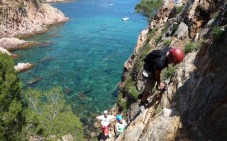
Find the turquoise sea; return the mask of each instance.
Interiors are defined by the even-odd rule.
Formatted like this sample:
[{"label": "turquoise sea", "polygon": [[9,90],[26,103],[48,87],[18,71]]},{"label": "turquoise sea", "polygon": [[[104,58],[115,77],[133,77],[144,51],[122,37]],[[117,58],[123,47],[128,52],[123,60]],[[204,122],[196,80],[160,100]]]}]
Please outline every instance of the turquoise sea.
[{"label": "turquoise sea", "polygon": [[[89,117],[93,117],[94,113],[100,113],[105,109],[111,108],[116,101],[116,96],[117,86],[120,81],[124,63],[128,58],[134,49],[140,32],[147,27],[147,19],[141,15],[134,12],[134,6],[141,0],[79,0],[79,1],[51,4],[55,7],[61,10],[66,16],[70,18],[68,22],[50,27],[48,32],[30,37],[25,40],[48,42],[48,44],[33,47],[27,50],[19,50],[14,52],[21,57],[15,61],[17,62],[30,62],[35,64],[35,68],[19,74],[19,76],[23,83],[26,90],[29,87],[41,90],[47,90],[60,85],[64,90],[66,98],[69,104],[71,104],[76,115],[80,116],[82,121],[85,122],[89,121]],[[30,86],[28,82],[37,78],[41,80]],[[121,21],[124,16],[130,17],[128,21]]]}]

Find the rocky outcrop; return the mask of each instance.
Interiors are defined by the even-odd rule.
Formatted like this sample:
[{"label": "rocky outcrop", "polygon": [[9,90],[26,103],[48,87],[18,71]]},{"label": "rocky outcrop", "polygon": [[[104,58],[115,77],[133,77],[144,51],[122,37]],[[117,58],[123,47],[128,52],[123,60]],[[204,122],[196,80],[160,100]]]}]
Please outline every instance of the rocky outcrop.
[{"label": "rocky outcrop", "polygon": [[29,41],[21,40],[17,38],[12,37],[10,38],[1,38],[0,41],[0,45],[1,47],[10,51],[18,49],[21,49],[29,47],[35,44],[39,44],[38,43],[31,41]]},{"label": "rocky outcrop", "polygon": [[14,68],[16,72],[20,72],[25,71],[33,67],[34,67],[34,65],[30,63],[19,63],[15,66],[14,67]]},{"label": "rocky outcrop", "polygon": [[181,40],[187,38],[188,36],[188,26],[183,22],[181,22],[179,26],[177,31],[176,31],[174,35],[179,39]]},{"label": "rocky outcrop", "polygon": [[[24,1],[24,0],[13,1],[9,0],[2,0],[0,3],[0,48],[1,52],[4,52],[10,55],[11,55],[7,50],[11,51],[13,50],[20,49],[24,49],[32,46],[36,44],[49,44],[47,43],[40,43],[29,41],[21,40],[17,38],[14,37],[17,37],[26,36],[47,31],[47,27],[51,25],[67,21],[68,19],[61,11],[49,5],[50,4],[41,3],[37,0],[38,1],[28,0]],[[19,72],[24,71],[33,67],[33,65],[29,63],[19,63],[15,68],[16,72]]]},{"label": "rocky outcrop", "polygon": [[[151,36],[145,40],[135,54],[135,50],[132,55],[126,62],[124,71],[122,75],[122,81],[120,85],[120,90],[119,94],[123,99],[118,98],[119,102],[126,101],[127,109],[125,113],[127,115],[127,119],[130,123],[126,130],[116,139],[119,141],[154,141],[158,140],[162,141],[177,140],[223,140],[227,140],[227,105],[227,90],[226,86],[227,80],[226,67],[227,61],[226,57],[227,53],[226,43],[227,45],[226,30],[227,0],[222,1],[220,0],[213,1],[205,0],[184,1],[180,1],[185,7],[178,14],[170,4],[170,11],[166,10],[168,13],[162,14],[166,6],[162,7],[151,23],[149,32],[144,35]],[[136,92],[132,92],[131,88],[137,88],[139,94],[143,89],[143,85],[141,82],[141,68],[143,65],[143,59],[150,50],[155,49],[160,49],[165,47],[167,43],[172,47],[180,47],[185,50],[186,55],[182,63],[178,64],[170,76],[166,77],[165,75],[170,72],[166,69],[162,71],[162,81],[165,81],[168,86],[165,91],[154,90],[150,97],[148,98],[149,102],[145,109],[138,107],[140,100],[135,96]],[[124,108],[122,103],[118,103],[120,109]]]},{"label": "rocky outcrop", "polygon": [[152,29],[155,27],[157,27],[157,25],[160,27],[164,25],[167,21],[170,17],[171,19],[171,14],[174,7],[174,0],[164,0],[164,3],[162,8],[158,11],[153,20],[150,24],[149,28]]},{"label": "rocky outcrop", "polygon": [[9,55],[12,55],[9,51],[1,47],[0,46],[0,51],[1,53],[5,53]]},{"label": "rocky outcrop", "polygon": [[61,11],[55,8],[54,8],[48,4],[40,3],[33,3],[35,2],[30,0],[28,1],[14,2],[8,1],[10,2],[4,2],[2,6],[0,8],[1,13],[0,16],[0,32],[1,30],[0,38],[5,37],[12,37],[30,35],[46,31],[48,26],[54,24],[64,22],[68,20]]}]

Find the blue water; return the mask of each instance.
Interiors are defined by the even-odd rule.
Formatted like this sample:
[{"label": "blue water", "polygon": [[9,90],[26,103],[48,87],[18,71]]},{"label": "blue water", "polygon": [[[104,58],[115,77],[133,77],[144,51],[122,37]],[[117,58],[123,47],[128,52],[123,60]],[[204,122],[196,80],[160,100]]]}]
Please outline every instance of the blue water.
[{"label": "blue water", "polygon": [[[51,43],[44,46],[36,46],[30,49],[15,51],[20,57],[16,62],[30,62],[36,65],[33,69],[19,74],[19,76],[24,83],[25,88],[31,87],[41,90],[47,90],[56,86],[60,86],[64,89],[67,100],[73,107],[74,112],[82,118],[91,117],[93,113],[98,113],[113,106],[116,101],[116,97],[114,94],[120,81],[124,63],[128,58],[132,52],[136,44],[138,36],[142,29],[146,29],[147,23],[146,18],[141,15],[134,13],[134,7],[140,0],[81,0],[81,1],[65,3],[59,3],[51,4],[61,10],[70,20],[66,23],[54,26],[51,27],[48,32],[31,37],[25,40],[41,41]],[[42,80],[30,86],[27,83],[37,77],[40,77]],[[127,21],[120,20],[127,15],[130,19]]]}]

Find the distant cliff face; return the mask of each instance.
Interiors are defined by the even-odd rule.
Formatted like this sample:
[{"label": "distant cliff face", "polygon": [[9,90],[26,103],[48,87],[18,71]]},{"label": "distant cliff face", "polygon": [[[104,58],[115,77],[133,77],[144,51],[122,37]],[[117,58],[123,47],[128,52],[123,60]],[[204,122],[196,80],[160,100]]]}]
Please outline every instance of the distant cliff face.
[{"label": "distant cliff face", "polygon": [[[121,110],[127,107],[126,112],[127,118],[130,123],[126,130],[117,140],[132,141],[153,141],[160,140],[164,141],[175,140],[227,140],[227,77],[227,35],[226,31],[227,21],[227,0],[182,0],[175,4],[173,0],[165,0],[162,8],[158,12],[151,23],[148,30],[142,32],[138,39],[137,45],[133,53],[126,62],[120,86],[120,90],[118,100],[118,104]],[[139,101],[136,96],[143,90],[143,85],[141,82],[141,68],[143,65],[143,59],[151,50],[163,48],[167,46],[176,47],[180,47],[185,50],[186,55],[183,62],[172,68],[166,69],[162,71],[162,78],[168,85],[168,90],[161,92],[156,90],[149,98],[150,103],[146,109],[141,111],[138,105]]]},{"label": "distant cliff face", "polygon": [[68,18],[66,18],[62,12],[57,9],[52,7],[48,4],[40,3],[39,0],[23,0],[15,1],[7,0],[3,0],[1,1],[0,12],[0,38],[5,37],[11,37],[29,35],[45,31],[47,30],[47,26],[58,23],[63,22],[68,20]]}]

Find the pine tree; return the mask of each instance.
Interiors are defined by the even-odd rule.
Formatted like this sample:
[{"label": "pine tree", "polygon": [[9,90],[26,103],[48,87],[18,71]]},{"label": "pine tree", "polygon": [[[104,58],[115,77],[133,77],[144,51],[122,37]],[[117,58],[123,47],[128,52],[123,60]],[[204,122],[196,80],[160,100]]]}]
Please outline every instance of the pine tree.
[{"label": "pine tree", "polygon": [[[66,105],[66,101],[62,92],[61,88],[53,88],[52,90],[45,92],[41,93],[40,91],[35,90],[31,90],[31,89],[25,92],[25,100],[27,103],[28,107],[25,111],[26,119],[26,128],[24,129],[24,133],[28,136],[26,137],[34,136],[38,136],[42,138],[48,138],[51,140],[56,140],[60,138],[65,135],[70,134],[73,136],[74,140],[83,140],[83,131],[82,124],[77,116],[74,115],[70,106]],[[52,139],[49,138],[52,136]]]},{"label": "pine tree", "polygon": [[19,140],[20,132],[21,131],[24,119],[22,115],[22,110],[23,106],[21,100],[21,85],[17,76],[16,75],[14,68],[14,63],[12,59],[6,54],[4,54],[0,53],[0,140],[8,140],[6,141],[15,140]]}]

